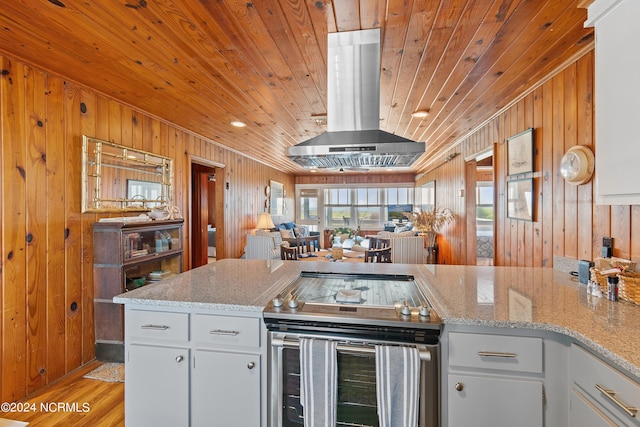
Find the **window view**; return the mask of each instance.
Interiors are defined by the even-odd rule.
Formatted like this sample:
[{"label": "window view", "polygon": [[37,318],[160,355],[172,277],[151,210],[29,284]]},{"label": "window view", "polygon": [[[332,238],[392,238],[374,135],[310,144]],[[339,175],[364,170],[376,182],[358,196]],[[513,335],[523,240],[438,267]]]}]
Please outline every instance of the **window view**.
[{"label": "window view", "polygon": [[[345,227],[367,229],[382,229],[386,223],[400,223],[408,221],[402,213],[413,210],[414,192],[414,187],[402,187],[398,188],[327,188],[323,190],[324,208],[324,228]],[[305,194],[302,190],[300,203],[304,206]]]},{"label": "window view", "polygon": [[300,193],[300,206],[299,215],[301,220],[318,220],[318,189],[302,189]]},{"label": "window view", "polygon": [[477,245],[477,256],[478,264],[492,264],[493,256],[494,202],[494,189],[492,181],[478,181],[476,188],[476,213]]}]

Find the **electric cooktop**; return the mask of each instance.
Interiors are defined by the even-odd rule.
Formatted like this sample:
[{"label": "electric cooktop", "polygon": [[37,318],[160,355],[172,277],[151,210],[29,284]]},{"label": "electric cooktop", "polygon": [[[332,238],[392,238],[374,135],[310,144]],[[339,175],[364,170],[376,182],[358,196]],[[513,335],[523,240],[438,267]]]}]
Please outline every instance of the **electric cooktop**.
[{"label": "electric cooktop", "polygon": [[338,322],[398,326],[398,322],[422,328],[440,327],[441,322],[412,275],[362,274],[303,272],[281,293],[271,300],[262,313],[266,322],[270,319],[286,319],[302,321],[329,322]]}]

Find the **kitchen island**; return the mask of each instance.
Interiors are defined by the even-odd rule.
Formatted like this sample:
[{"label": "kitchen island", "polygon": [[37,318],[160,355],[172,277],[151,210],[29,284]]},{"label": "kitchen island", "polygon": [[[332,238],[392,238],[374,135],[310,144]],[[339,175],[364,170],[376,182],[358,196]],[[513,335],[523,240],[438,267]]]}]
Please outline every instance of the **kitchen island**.
[{"label": "kitchen island", "polygon": [[[114,298],[114,302],[125,304],[127,313],[164,312],[183,314],[192,318],[185,321],[193,327],[203,317],[237,320],[244,322],[261,318],[262,309],[269,301],[296,278],[300,271],[411,274],[421,286],[444,324],[443,355],[447,357],[448,333],[487,332],[492,336],[503,332],[508,336],[520,335],[545,339],[543,349],[558,348],[557,362],[560,368],[566,368],[570,347],[576,344],[603,359],[636,382],[640,377],[640,345],[636,337],[640,336],[640,307],[624,302],[613,302],[588,296],[585,288],[567,273],[551,269],[531,268],[347,263],[303,262],[272,260],[241,260],[227,259],[185,272],[156,284],[125,293]],[[160,345],[149,337],[143,337],[128,345],[147,345],[150,349],[179,348],[186,354],[207,353],[213,349],[224,355],[241,356],[248,354],[256,357],[257,362],[247,362],[249,367],[266,363],[265,336],[262,327],[251,344],[233,343],[209,348],[196,338],[193,330],[185,339],[168,337],[166,344]],[[447,405],[447,376],[457,372],[448,372],[447,360],[443,357],[442,371],[443,391],[443,404]],[[266,376],[264,368],[260,373],[256,373],[262,401],[266,395]],[[258,404],[262,426],[265,421],[265,404]],[[566,391],[569,387],[569,376],[565,370]],[[546,365],[554,363],[553,358],[544,358]],[[192,414],[186,416],[193,421],[197,418]],[[192,387],[191,394],[197,396]]]}]

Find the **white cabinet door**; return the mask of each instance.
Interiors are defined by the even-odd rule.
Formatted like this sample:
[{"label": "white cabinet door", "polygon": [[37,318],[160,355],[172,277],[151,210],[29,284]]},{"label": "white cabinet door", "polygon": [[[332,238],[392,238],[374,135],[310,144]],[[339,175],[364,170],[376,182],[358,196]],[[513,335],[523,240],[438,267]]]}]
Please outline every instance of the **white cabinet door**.
[{"label": "white cabinet door", "polygon": [[127,352],[125,360],[125,421],[127,426],[163,426],[172,427],[189,425],[189,349],[185,348],[130,344],[127,348]]},{"label": "white cabinet door", "polygon": [[637,50],[637,41],[640,37],[640,27],[637,20],[640,15],[640,2],[636,0],[597,0],[589,8],[589,18],[587,25],[595,25],[595,90],[596,170],[596,203],[623,205],[640,203],[640,191],[637,183],[640,179],[640,170],[637,166],[640,150],[637,138],[640,115],[637,103],[640,96],[640,81],[637,73],[640,68],[640,56],[629,53]]},{"label": "white cabinet door", "polygon": [[448,413],[449,427],[491,427],[502,426],[543,427],[543,386],[541,381],[488,376],[481,376],[448,374]]},{"label": "white cabinet door", "polygon": [[245,427],[261,427],[261,404],[260,400],[261,380],[261,361],[260,354],[230,353],[201,349],[195,351],[192,375],[193,380],[192,395],[193,410],[192,415],[193,426]]},{"label": "white cabinet door", "polygon": [[613,421],[602,411],[595,406],[589,399],[576,389],[572,389],[570,397],[570,427],[614,427],[619,425]]}]

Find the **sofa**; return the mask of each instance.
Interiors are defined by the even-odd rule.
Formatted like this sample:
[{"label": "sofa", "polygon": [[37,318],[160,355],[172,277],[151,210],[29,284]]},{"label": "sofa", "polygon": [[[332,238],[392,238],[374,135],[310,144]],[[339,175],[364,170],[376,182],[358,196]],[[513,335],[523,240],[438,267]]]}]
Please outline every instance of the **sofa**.
[{"label": "sofa", "polygon": [[[317,235],[319,236],[319,232],[310,232],[307,225],[297,225],[292,222],[277,225],[275,229],[269,230],[257,230],[247,236],[247,244],[245,248],[245,259],[280,259],[280,246],[282,242],[286,242],[291,246],[299,246],[303,245],[308,246],[306,237]],[[316,245],[315,250],[319,249],[319,239],[312,242]]]},{"label": "sofa", "polygon": [[288,242],[290,246],[298,246],[300,250],[320,250],[319,235],[321,233],[309,231],[309,227],[306,225],[299,225],[292,222],[286,222],[288,223],[283,223],[276,226],[276,230],[280,232],[283,241]]},{"label": "sofa", "polygon": [[247,243],[245,249],[245,259],[280,259],[280,246],[282,242],[281,232],[277,231],[270,231],[258,230],[253,234],[247,235]]}]

